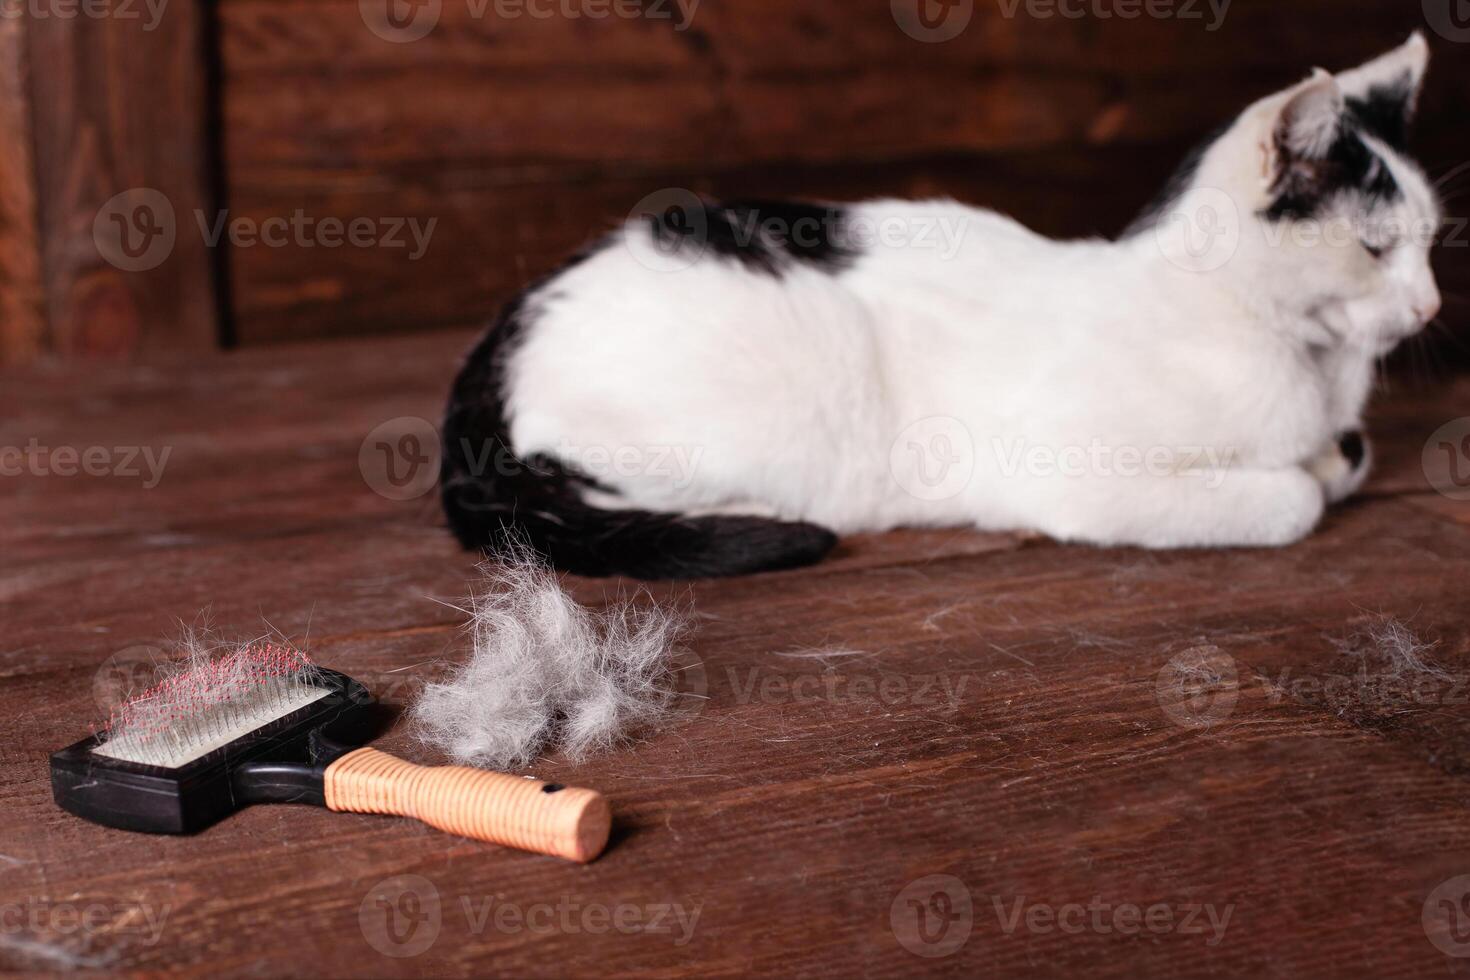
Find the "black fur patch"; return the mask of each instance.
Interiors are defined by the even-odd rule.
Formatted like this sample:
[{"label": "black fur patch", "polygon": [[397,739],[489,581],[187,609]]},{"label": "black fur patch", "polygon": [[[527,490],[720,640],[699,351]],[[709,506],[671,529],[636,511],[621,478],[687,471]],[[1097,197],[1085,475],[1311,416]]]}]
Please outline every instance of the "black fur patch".
[{"label": "black fur patch", "polygon": [[1358,430],[1351,430],[1340,435],[1338,441],[1339,448],[1353,470],[1358,469],[1363,462],[1366,454],[1366,449],[1363,434]]},{"label": "black fur patch", "polygon": [[1220,139],[1233,123],[1228,123],[1217,128],[1189,152],[1161,189],[1124,231],[1122,237],[1127,238],[1151,231],[1169,213],[1190,187],[1208,150]]},{"label": "black fur patch", "polygon": [[778,277],[795,262],[831,273],[847,268],[858,252],[847,239],[844,210],[837,206],[794,202],[750,200],[706,205],[702,221],[675,220],[669,215],[650,216],[651,231],[661,242],[703,237],[703,244],[715,254],[735,259],[747,268]]},{"label": "black fur patch", "polygon": [[1395,83],[1373,86],[1364,98],[1350,97],[1346,100],[1348,108],[1357,124],[1395,150],[1404,151],[1407,147],[1411,117],[1410,107],[1414,92],[1411,76],[1406,72]]},{"label": "black fur patch", "polygon": [[1402,198],[1402,192],[1386,164],[1365,143],[1350,119],[1339,130],[1328,152],[1321,159],[1293,156],[1278,137],[1281,166],[1273,188],[1274,200],[1262,213],[1269,221],[1302,220],[1316,217],[1333,198],[1345,192],[1357,193],[1375,202],[1392,202]]}]

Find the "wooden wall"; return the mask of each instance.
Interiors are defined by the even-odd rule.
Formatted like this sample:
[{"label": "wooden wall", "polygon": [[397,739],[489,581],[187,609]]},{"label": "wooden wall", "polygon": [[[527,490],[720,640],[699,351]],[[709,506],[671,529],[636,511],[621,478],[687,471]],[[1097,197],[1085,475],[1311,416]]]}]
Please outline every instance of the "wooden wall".
[{"label": "wooden wall", "polygon": [[[214,57],[204,31],[204,6],[190,2],[167,3],[157,21],[147,20],[141,3],[107,0],[115,16],[19,16],[0,19],[0,177],[0,310],[8,314],[0,335],[0,361],[18,361],[44,350],[63,356],[118,356],[149,349],[210,348],[220,343],[214,259],[198,234],[187,234],[180,219],[213,206],[208,119],[213,98],[208,67]],[[139,207],[150,224],[172,229],[167,248],[133,263],[111,249],[106,238],[114,217],[127,223],[143,220]],[[25,9],[53,10],[32,0]]]},{"label": "wooden wall", "polygon": [[[919,43],[899,29],[887,0],[705,0],[682,32],[667,21],[474,17],[466,0],[445,0],[435,29],[412,43],[392,43],[365,29],[357,0],[223,0],[224,122],[231,204],[257,220],[301,208],[318,215],[438,219],[429,250],[419,262],[385,249],[251,248],[232,253],[237,332],[245,344],[327,334],[413,329],[485,318],[509,291],[615,220],[648,192],[672,185],[717,193],[819,194],[944,193],[995,204],[1063,233],[1110,231],[1146,199],[1185,145],[1258,94],[1301,77],[1312,64],[1349,66],[1403,39],[1423,18],[1401,2],[1356,3],[1349,17],[1338,0],[1237,0],[1213,33],[1199,20],[1005,19],[998,0],[980,0],[967,30],[946,43]],[[1051,194],[1024,177],[1051,175]],[[1465,57],[1440,45],[1441,62]]]},{"label": "wooden wall", "polygon": [[[1194,139],[1253,97],[1298,78],[1313,64],[1344,68],[1396,43],[1425,22],[1421,5],[1390,0],[1344,5],[1336,0],[1234,0],[1215,30],[1207,1],[1190,2],[1200,19],[1027,17],[1025,0],[976,0],[968,27],[947,43],[920,43],[901,30],[888,0],[702,0],[684,30],[673,18],[497,17],[495,0],[439,0],[439,20],[423,38],[399,44],[371,30],[363,14],[376,0],[172,0],[157,31],[111,21],[0,21],[0,358],[235,342],[247,344],[466,324],[484,319],[510,291],[619,218],[649,191],[676,186],[709,193],[857,197],[874,193],[947,194],[1000,207],[1056,235],[1116,232]],[[174,209],[177,242],[165,263],[144,272],[122,270],[99,256],[92,221],[113,195],[142,186],[161,190]],[[247,227],[278,219],[370,221],[380,230],[409,219],[435,227],[421,258],[406,247],[326,245],[314,230],[273,244],[204,245],[198,215],[211,225],[224,212]],[[1470,107],[1470,71],[1464,47],[1430,34],[1436,57],[1427,109],[1431,169],[1457,164],[1459,128]],[[654,12],[674,4],[642,0]]]}]

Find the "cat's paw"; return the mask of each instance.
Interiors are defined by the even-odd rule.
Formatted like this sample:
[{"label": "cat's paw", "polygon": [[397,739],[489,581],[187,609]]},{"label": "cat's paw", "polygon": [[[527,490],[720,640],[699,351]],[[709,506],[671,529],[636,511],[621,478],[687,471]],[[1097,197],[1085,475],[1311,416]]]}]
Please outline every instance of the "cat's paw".
[{"label": "cat's paw", "polygon": [[1340,502],[1357,491],[1363,484],[1371,467],[1372,457],[1371,446],[1361,430],[1353,429],[1342,433],[1308,464],[1309,471],[1317,478],[1329,503]]},{"label": "cat's paw", "polygon": [[1243,540],[1238,543],[1259,546],[1280,547],[1298,542],[1310,534],[1322,519],[1326,505],[1326,496],[1319,480],[1312,474],[1297,467],[1267,475],[1271,481],[1264,492],[1269,498],[1269,506],[1261,508],[1252,528],[1254,539]]}]

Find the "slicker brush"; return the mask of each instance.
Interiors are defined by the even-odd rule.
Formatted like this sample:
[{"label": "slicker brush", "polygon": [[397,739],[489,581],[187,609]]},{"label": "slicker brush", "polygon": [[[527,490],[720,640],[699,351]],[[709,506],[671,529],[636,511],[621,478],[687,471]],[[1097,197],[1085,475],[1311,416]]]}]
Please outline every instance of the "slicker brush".
[{"label": "slicker brush", "polygon": [[196,658],[116,709],[97,733],[51,755],[52,788],[56,802],[67,811],[107,826],[143,832],[186,834],[202,830],[243,806],[259,803],[306,803],[337,811],[410,816],[449,833],[581,862],[593,861],[605,847],[611,825],[608,803],[598,792],[458,766],[423,767],[360,744],[372,731],[374,699],[362,685],[345,675],[315,666],[299,651],[280,644],[246,644],[224,656]]}]

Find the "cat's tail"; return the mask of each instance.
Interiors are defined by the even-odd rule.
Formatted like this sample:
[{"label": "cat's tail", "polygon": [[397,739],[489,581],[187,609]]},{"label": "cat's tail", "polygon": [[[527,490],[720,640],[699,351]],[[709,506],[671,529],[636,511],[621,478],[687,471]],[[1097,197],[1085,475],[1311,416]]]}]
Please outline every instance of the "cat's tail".
[{"label": "cat's tail", "polygon": [[450,529],[464,547],[509,554],[524,542],[561,570],[588,576],[625,575],[645,579],[686,579],[736,575],[808,565],[820,560],[836,545],[836,535],[821,526],[746,516],[692,516],[636,510],[602,509],[586,503],[581,493],[595,484],[548,457],[520,459],[511,450],[504,414],[499,350],[518,329],[517,312],[509,308],[469,357],[452,390],[442,433],[441,496]]}]

